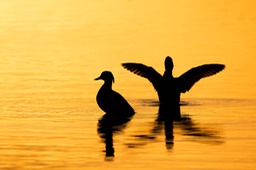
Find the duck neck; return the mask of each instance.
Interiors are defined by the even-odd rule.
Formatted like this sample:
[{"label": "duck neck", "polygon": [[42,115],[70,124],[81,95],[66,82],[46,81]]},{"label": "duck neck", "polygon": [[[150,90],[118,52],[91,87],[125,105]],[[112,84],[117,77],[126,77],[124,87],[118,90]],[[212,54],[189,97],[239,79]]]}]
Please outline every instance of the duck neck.
[{"label": "duck neck", "polygon": [[108,89],[112,89],[112,81],[109,81],[107,79],[103,85],[103,87]]},{"label": "duck neck", "polygon": [[169,70],[169,69],[165,71],[163,77],[173,78],[172,70]]}]

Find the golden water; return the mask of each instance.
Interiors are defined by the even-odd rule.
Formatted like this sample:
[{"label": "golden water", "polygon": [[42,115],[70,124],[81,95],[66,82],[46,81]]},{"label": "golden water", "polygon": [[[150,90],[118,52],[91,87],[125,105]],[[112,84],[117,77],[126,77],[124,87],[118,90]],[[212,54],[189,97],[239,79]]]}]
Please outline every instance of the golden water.
[{"label": "golden water", "polygon": [[[15,169],[19,170],[50,169],[72,170],[89,169],[230,169],[254,169],[256,157],[255,132],[256,89],[255,62],[256,15],[255,11],[256,3],[252,1],[227,0],[223,1],[184,0],[180,1],[141,1],[123,0],[103,1],[31,0],[21,1],[0,1],[0,58],[0,107],[0,169]],[[182,114],[191,116],[192,124],[174,123],[174,146],[166,146],[163,126],[155,122],[158,108],[156,104],[157,96],[149,82],[123,69],[119,63],[131,61],[138,62],[153,66],[156,70],[162,73],[164,69],[163,62],[167,55],[172,56],[175,66],[173,75],[178,76],[192,67],[207,63],[224,63],[227,69],[216,75],[202,80],[195,85],[190,92],[181,95],[181,101],[186,104],[181,107]],[[136,114],[123,130],[113,136],[115,152],[115,157],[105,157],[105,144],[97,132],[97,121],[104,114],[96,104],[95,97],[103,82],[92,81],[105,69],[113,72],[116,81],[113,88],[124,96],[135,109]]]}]

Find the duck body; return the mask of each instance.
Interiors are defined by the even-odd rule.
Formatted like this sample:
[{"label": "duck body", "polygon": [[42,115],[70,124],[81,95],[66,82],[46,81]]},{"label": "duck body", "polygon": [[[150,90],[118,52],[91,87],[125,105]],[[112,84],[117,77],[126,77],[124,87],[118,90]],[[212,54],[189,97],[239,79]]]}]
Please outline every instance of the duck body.
[{"label": "duck body", "polygon": [[169,77],[169,75],[164,74],[163,79],[162,77],[162,82],[159,89],[157,92],[159,100],[159,117],[170,117],[171,119],[175,119],[175,120],[180,118],[180,93],[177,79]]},{"label": "duck body", "polygon": [[165,71],[163,75],[160,74],[153,68],[140,63],[123,63],[122,66],[128,70],[138,75],[148,79],[154,87],[158,95],[159,101],[159,113],[166,117],[170,118],[174,120],[178,120],[181,118],[180,107],[180,94],[185,93],[191,89],[194,84],[202,78],[210,76],[215,74],[219,72],[225,68],[225,66],[221,64],[207,64],[192,68],[180,76],[178,77],[173,77],[172,71],[174,66],[171,57],[167,56],[165,60]]},{"label": "duck body", "polygon": [[124,98],[124,97],[115,91],[109,88],[107,84],[103,84],[103,85],[100,89],[97,94],[96,100],[98,104],[99,107],[105,112],[111,114],[112,114],[131,113],[135,111],[133,109],[129,104]]},{"label": "duck body", "polygon": [[102,75],[94,80],[98,80],[100,79],[104,80],[104,83],[100,89],[97,94],[96,99],[98,105],[102,110],[108,114],[114,115],[117,116],[123,116],[129,114],[134,114],[134,110],[121,94],[117,93],[116,91],[112,90],[112,83],[114,82],[114,78],[111,72],[107,71],[105,71],[101,74]]}]

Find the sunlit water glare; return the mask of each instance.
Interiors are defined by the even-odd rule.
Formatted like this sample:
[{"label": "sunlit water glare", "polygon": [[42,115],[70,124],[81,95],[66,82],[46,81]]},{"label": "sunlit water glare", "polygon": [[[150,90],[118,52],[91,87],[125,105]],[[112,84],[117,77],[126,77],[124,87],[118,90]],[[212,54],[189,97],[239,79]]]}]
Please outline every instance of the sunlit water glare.
[{"label": "sunlit water glare", "polygon": [[[255,168],[256,153],[255,148],[256,101],[255,76],[255,17],[255,1],[181,1],[175,2],[162,0],[158,2],[139,1],[77,2],[55,0],[51,1],[39,0],[37,1],[8,1],[0,3],[1,30],[0,53],[1,57],[0,66],[0,106],[1,113],[0,140],[0,169],[15,169],[19,170],[52,169],[70,170],[91,169],[196,169],[216,169],[249,170]],[[139,62],[152,66],[162,74],[164,70],[163,62],[167,55],[172,56],[175,66],[173,75],[178,76],[192,67],[207,63],[222,63],[226,65],[226,69],[218,74],[200,81],[187,93],[181,96],[181,109],[183,121],[173,123],[173,143],[166,143],[166,135],[163,122],[156,121],[158,109],[157,95],[148,81],[121,68],[121,62]],[[97,130],[97,122],[104,114],[97,105],[95,97],[103,82],[94,80],[104,70],[111,70],[115,77],[113,88],[124,96],[137,112],[119,131],[113,133],[114,157],[105,157],[105,141]]]}]

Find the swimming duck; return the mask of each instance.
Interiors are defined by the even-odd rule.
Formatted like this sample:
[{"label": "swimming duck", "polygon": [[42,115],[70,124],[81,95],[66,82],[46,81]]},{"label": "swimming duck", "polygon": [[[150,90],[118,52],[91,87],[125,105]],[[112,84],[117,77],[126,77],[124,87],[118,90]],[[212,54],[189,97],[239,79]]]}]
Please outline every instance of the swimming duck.
[{"label": "swimming duck", "polygon": [[104,80],[104,83],[100,89],[97,94],[96,100],[100,108],[107,114],[118,116],[116,118],[118,121],[120,117],[124,117],[135,113],[133,109],[123,96],[113,90],[112,89],[112,83],[114,83],[114,78],[113,74],[109,71],[103,71],[101,75],[97,78],[94,80]]},{"label": "swimming duck", "polygon": [[140,63],[122,63],[122,66],[126,69],[138,75],[148,79],[151,82],[158,94],[159,101],[160,105],[159,109],[159,113],[165,113],[170,117],[175,120],[181,118],[180,111],[180,93],[185,93],[191,89],[193,85],[197,82],[202,78],[206,77],[211,76],[221,71],[226,67],[222,64],[206,64],[196,67],[192,68],[180,76],[175,78],[173,76],[172,71],[174,66],[173,61],[171,57],[167,56],[165,60],[165,71],[163,75],[159,74],[155,69],[149,66],[144,65]]}]

